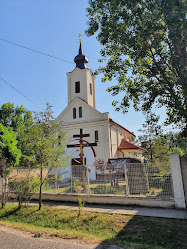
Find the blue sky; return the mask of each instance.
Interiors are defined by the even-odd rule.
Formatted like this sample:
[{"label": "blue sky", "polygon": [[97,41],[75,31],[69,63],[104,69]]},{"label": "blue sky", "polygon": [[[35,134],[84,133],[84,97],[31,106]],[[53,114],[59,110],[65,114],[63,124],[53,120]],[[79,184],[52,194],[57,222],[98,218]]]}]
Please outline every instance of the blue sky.
[{"label": "blue sky", "polygon": [[[0,41],[0,76],[25,95],[40,107],[45,108],[45,103],[48,102],[52,105],[55,117],[67,106],[67,82],[66,73],[71,71],[76,67],[73,63],[74,58],[78,53],[79,41],[78,37],[79,33],[83,34],[82,40],[83,50],[89,60],[88,67],[94,71],[98,68],[99,64],[97,60],[99,59],[101,46],[95,37],[87,37],[84,33],[87,27],[86,7],[88,6],[88,0],[57,0],[53,1],[49,0],[0,0],[0,39],[4,39],[63,59],[72,62],[68,63],[56,60]],[[144,119],[143,115],[130,108],[128,114],[125,115],[120,112],[116,112],[112,104],[114,98],[111,94],[106,92],[107,87],[116,82],[105,83],[101,83],[101,75],[96,76],[96,99],[97,109],[102,112],[109,112],[112,119],[138,135]],[[17,105],[23,105],[28,109],[34,111],[40,111],[42,110],[30,102],[10,87],[0,80],[0,104],[7,102],[13,102]],[[164,111],[160,109],[161,121],[163,121],[164,115]]]}]

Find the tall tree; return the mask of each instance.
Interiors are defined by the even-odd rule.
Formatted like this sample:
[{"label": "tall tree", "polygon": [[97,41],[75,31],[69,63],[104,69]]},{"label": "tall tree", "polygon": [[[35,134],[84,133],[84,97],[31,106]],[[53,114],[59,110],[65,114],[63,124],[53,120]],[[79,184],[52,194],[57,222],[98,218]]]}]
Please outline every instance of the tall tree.
[{"label": "tall tree", "polygon": [[44,176],[43,171],[44,169],[48,169],[48,173],[53,168],[59,168],[67,164],[67,160],[68,158],[65,153],[65,147],[68,140],[67,133],[62,131],[62,125],[55,123],[51,107],[48,103],[45,111],[40,113],[36,114],[35,118],[35,122],[27,135],[27,139],[29,143],[30,148],[34,151],[35,159],[35,167],[40,168],[40,181],[39,204],[39,210],[41,209],[42,201],[42,187],[46,179],[47,175]]},{"label": "tall tree", "polygon": [[115,95],[123,91],[125,94],[121,102],[112,101],[117,110],[122,108],[125,113],[133,101],[134,110],[141,110],[147,112],[155,104],[159,107],[165,106],[167,115],[166,124],[174,123],[180,125],[184,128],[184,135],[187,130],[187,54],[186,50],[187,36],[187,22],[186,18],[187,10],[187,2],[184,0],[151,0],[147,1],[143,0],[90,0],[87,10],[88,14],[88,28],[86,32],[88,36],[94,35],[97,31],[97,38],[104,47],[101,51],[101,62],[106,62],[105,66],[100,67],[98,71],[104,74],[103,81],[110,80],[114,77],[118,80],[118,84],[108,88],[108,91]]},{"label": "tall tree", "polygon": [[13,131],[11,127],[6,127],[2,124],[0,122],[0,175],[3,179],[3,184],[2,199],[1,204],[2,202],[2,207],[4,207],[6,203],[7,199],[7,178],[11,171],[13,166],[18,165],[21,155],[21,151],[17,148],[17,144],[16,135]]},{"label": "tall tree", "polygon": [[154,146],[157,138],[161,136],[162,135],[162,131],[161,126],[157,124],[159,119],[159,117],[151,113],[151,114],[146,117],[146,120],[144,124],[143,125],[143,129],[138,130],[143,133],[142,134],[142,135],[138,137],[140,144],[142,148],[146,149],[146,151],[144,153],[145,157],[148,159],[151,164],[155,162],[154,157]]},{"label": "tall tree", "polygon": [[16,134],[17,136],[17,140],[18,142],[17,147],[21,150],[22,154],[20,161],[20,165],[23,167],[28,166],[30,166],[30,164],[34,159],[33,151],[29,149],[28,145],[27,147],[28,142],[26,139],[26,133],[28,132],[34,121],[33,122],[32,112],[27,110],[21,105],[22,106],[16,106],[15,108],[14,103],[7,102],[9,103],[4,103],[0,108],[0,123],[7,127],[11,127]]}]

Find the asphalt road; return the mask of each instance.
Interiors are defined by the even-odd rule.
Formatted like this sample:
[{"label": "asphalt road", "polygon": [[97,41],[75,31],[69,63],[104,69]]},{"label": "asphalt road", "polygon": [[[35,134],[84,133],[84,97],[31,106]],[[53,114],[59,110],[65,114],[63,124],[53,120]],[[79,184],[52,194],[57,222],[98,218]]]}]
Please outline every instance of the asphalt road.
[{"label": "asphalt road", "polygon": [[97,244],[85,244],[84,242],[76,240],[69,239],[53,238],[54,239],[48,238],[36,238],[35,239],[34,234],[25,232],[19,230],[4,226],[0,225],[0,249],[120,249],[119,247],[115,246],[104,246]]}]

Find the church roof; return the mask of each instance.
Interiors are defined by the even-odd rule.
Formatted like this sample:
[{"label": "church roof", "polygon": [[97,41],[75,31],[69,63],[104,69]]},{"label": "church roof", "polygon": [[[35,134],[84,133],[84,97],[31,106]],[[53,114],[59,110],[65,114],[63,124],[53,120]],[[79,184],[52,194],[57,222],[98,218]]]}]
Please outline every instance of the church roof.
[{"label": "church roof", "polygon": [[78,54],[74,59],[75,64],[76,62],[76,67],[81,68],[79,69],[83,69],[87,68],[88,59],[87,58],[83,53],[82,47],[82,43],[80,42],[79,50]]},{"label": "church roof", "polygon": [[144,149],[132,143],[131,143],[124,139],[122,139],[119,148],[118,146],[118,150],[144,150]]},{"label": "church roof", "polygon": [[124,130],[131,134],[133,137],[137,137],[134,135],[135,134],[131,132],[124,127],[114,121],[110,118],[109,119],[110,123],[111,123],[116,126],[119,127]]}]

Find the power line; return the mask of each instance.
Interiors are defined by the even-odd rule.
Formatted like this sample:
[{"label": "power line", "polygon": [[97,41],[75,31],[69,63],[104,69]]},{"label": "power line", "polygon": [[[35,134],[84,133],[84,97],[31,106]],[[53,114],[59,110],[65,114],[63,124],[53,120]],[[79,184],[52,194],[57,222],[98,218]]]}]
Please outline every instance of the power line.
[{"label": "power line", "polygon": [[0,40],[13,45],[16,46],[20,47],[33,52],[41,54],[45,56],[50,57],[54,59],[58,60],[72,64],[75,64],[71,62],[60,58],[52,55],[50,55],[46,53],[40,52],[42,51],[35,50],[31,48],[26,47],[10,41],[4,39],[0,39]]},{"label": "power line", "polygon": [[0,78],[1,80],[8,85],[13,89],[16,91],[21,95],[28,100],[33,104],[39,108],[42,109],[44,109],[35,103],[30,99],[18,90],[9,83],[4,79],[1,77]]}]

